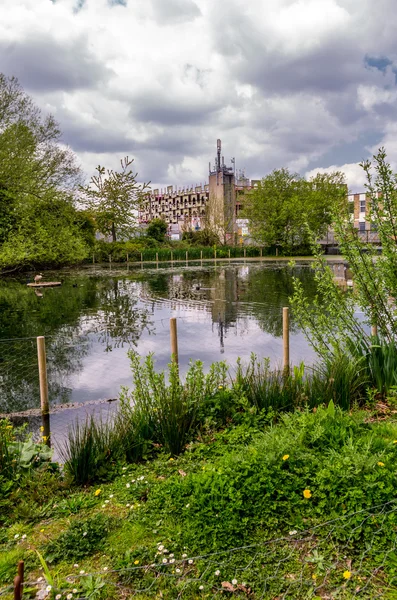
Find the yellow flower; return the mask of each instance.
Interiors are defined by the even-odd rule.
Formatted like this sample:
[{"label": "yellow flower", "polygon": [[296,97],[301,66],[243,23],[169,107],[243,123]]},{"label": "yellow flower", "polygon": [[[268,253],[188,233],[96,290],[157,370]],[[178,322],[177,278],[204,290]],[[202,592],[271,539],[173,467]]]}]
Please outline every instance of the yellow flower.
[{"label": "yellow flower", "polygon": [[97,489],[94,494],[96,496],[97,496],[101,493],[101,489]]},{"label": "yellow flower", "polygon": [[135,560],[134,563],[135,565],[139,564],[139,560]]},{"label": "yellow flower", "polygon": [[397,440],[395,440],[394,439],[393,444],[397,444]]},{"label": "yellow flower", "polygon": [[41,432],[45,431],[44,430],[44,426],[41,426],[40,429]]},{"label": "yellow flower", "polygon": [[288,453],[287,455],[286,453],[282,458],[283,461],[287,460],[289,457]]},{"label": "yellow flower", "polygon": [[172,461],[175,459],[171,458],[168,460]]},{"label": "yellow flower", "polygon": [[45,531],[44,529],[40,529],[40,531],[41,533]]},{"label": "yellow flower", "polygon": [[13,425],[9,425],[5,427],[8,429],[12,429],[13,427]]},{"label": "yellow flower", "polygon": [[309,489],[305,489],[303,492],[303,494],[304,498],[308,499],[311,498],[312,494],[310,490]]},{"label": "yellow flower", "polygon": [[44,443],[47,442],[48,438],[48,436],[42,436],[42,439]]},{"label": "yellow flower", "polygon": [[346,580],[349,580],[351,577],[351,572],[349,570],[345,570],[347,571],[344,571],[343,576]]},{"label": "yellow flower", "polygon": [[379,461],[377,464],[378,466],[383,467],[386,465],[384,463]]},{"label": "yellow flower", "polygon": [[220,385],[219,384],[218,389],[223,389],[223,387],[224,386]]},{"label": "yellow flower", "polygon": [[312,579],[315,580],[317,579],[317,575],[316,574],[312,574]]}]

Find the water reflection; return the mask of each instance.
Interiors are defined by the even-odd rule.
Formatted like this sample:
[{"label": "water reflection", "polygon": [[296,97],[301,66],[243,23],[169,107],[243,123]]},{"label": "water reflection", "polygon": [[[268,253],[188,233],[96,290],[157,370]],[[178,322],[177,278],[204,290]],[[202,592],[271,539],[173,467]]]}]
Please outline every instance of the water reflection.
[{"label": "water reflection", "polygon": [[[182,375],[190,359],[202,359],[207,369],[211,362],[224,358],[233,364],[238,356],[248,358],[252,350],[262,356],[281,357],[282,307],[288,305],[288,297],[292,292],[292,272],[301,278],[307,296],[314,297],[315,281],[308,263],[298,264],[293,271],[284,263],[263,263],[174,266],[143,270],[96,268],[48,273],[47,279],[63,281],[62,287],[41,290],[39,295],[26,286],[26,280],[0,280],[0,412],[19,411],[39,406],[39,390],[35,336],[46,335],[50,403],[82,402],[105,398],[117,397],[121,384],[130,385],[129,361],[126,355],[128,348],[135,347],[142,355],[154,350],[158,368],[164,367],[169,360],[169,317],[177,315],[181,370]],[[292,319],[291,330],[296,337],[294,346],[297,357],[311,357],[310,349]]]}]

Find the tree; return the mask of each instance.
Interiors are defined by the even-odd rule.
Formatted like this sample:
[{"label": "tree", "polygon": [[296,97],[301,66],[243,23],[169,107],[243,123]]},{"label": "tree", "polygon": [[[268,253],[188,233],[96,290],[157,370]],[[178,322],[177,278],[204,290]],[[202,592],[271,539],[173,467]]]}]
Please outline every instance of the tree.
[{"label": "tree", "polygon": [[159,218],[154,218],[149,224],[146,231],[147,236],[156,240],[160,242],[164,242],[165,238],[165,234],[167,233],[167,224],[163,219]]},{"label": "tree", "polygon": [[[359,347],[369,355],[375,347],[368,327],[377,325],[380,340],[395,346],[397,339],[397,310],[394,302],[397,297],[397,177],[386,160],[386,152],[382,147],[372,161],[364,161],[361,165],[367,176],[366,188],[369,196],[369,218],[376,227],[383,251],[379,256],[376,245],[361,239],[352,219],[347,203],[341,202],[333,207],[333,228],[342,253],[352,273],[355,288],[350,292],[342,292],[334,282],[332,271],[328,266],[318,246],[314,242],[315,261],[313,266],[318,289],[317,297],[314,302],[308,301],[298,280],[294,281],[294,294],[292,300],[292,307],[300,326],[305,332],[314,349],[323,357],[329,357],[339,353],[350,353]],[[362,311],[364,318],[359,320],[356,315],[358,310]]]},{"label": "tree", "polygon": [[290,173],[288,169],[283,168],[272,172],[261,180],[257,187],[247,192],[243,198],[243,209],[240,215],[249,219],[250,235],[258,242],[267,246],[280,245],[285,252],[290,252],[294,246],[304,245],[308,243],[308,238],[305,223],[308,223],[311,230],[315,235],[320,236],[324,234],[331,222],[332,207],[335,201],[346,195],[346,186],[343,174],[337,172],[330,174],[319,174],[308,181],[295,173]]},{"label": "tree", "polygon": [[115,242],[119,236],[129,236],[137,226],[138,211],[145,200],[145,192],[149,187],[149,183],[139,184],[136,179],[138,174],[131,171],[130,166],[135,159],[128,160],[128,156],[121,160],[121,172],[116,172],[112,170],[107,170],[108,175],[105,179],[105,168],[99,165],[96,169],[99,174],[92,176],[90,184],[94,187],[86,186],[79,186],[83,196],[82,201],[94,217],[99,231],[103,234],[112,236],[112,241]]},{"label": "tree", "polygon": [[52,116],[43,117],[40,111],[19,84],[16,78],[8,78],[0,72],[0,268],[13,268],[70,262],[81,260],[87,253],[87,247],[80,235],[79,225],[75,205],[75,193],[82,181],[82,172],[72,151],[60,144],[61,133],[58,125]]}]

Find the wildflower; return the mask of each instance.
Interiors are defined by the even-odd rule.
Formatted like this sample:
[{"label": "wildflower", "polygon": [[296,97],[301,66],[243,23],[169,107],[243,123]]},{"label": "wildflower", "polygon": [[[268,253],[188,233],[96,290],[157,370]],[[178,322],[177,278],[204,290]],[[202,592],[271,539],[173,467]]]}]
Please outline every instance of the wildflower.
[{"label": "wildflower", "polygon": [[83,536],[84,538],[87,534],[87,532],[83,532]]},{"label": "wildflower", "polygon": [[25,534],[23,534],[22,537],[23,540],[26,539],[27,535]]},{"label": "wildflower", "polygon": [[130,481],[132,482],[130,483],[135,483],[136,480],[134,479]]},{"label": "wildflower", "polygon": [[223,389],[223,385],[219,385],[218,388],[219,389]]},{"label": "wildflower", "polygon": [[127,505],[126,503],[126,507],[129,508],[130,506],[129,502]]},{"label": "wildflower", "polygon": [[386,465],[382,462],[380,460],[377,464],[378,466],[383,467]]},{"label": "wildflower", "polygon": [[164,554],[169,552],[169,550],[165,548],[164,548],[163,552]]},{"label": "wildflower", "polygon": [[77,563],[73,565],[76,569],[77,568],[79,567],[79,563],[78,565]]},{"label": "wildflower", "polygon": [[312,579],[315,580],[317,579],[317,575],[316,574],[312,574]]},{"label": "wildflower", "polygon": [[18,539],[19,538],[19,534],[15,534],[14,537],[14,539]]},{"label": "wildflower", "polygon": [[191,559],[189,559],[188,562],[188,564],[193,564],[194,561]]},{"label": "wildflower", "polygon": [[72,593],[70,593],[66,596],[67,600],[72,600],[73,596]]},{"label": "wildflower", "polygon": [[48,592],[50,592],[52,590],[52,586],[51,585],[47,585],[46,590]]},{"label": "wildflower", "polygon": [[220,570],[216,570],[215,573],[216,576],[219,576],[220,574]]},{"label": "wildflower", "polygon": [[171,559],[170,560],[169,562],[171,563],[171,564],[175,562],[175,559],[173,558]]},{"label": "wildflower", "polygon": [[233,585],[237,585],[238,582],[237,579],[233,579],[232,582]]},{"label": "wildflower", "polygon": [[395,440],[394,439],[393,444],[397,444],[397,440]]},{"label": "wildflower", "polygon": [[78,591],[75,587],[72,591],[72,593],[77,594]]},{"label": "wildflower", "polygon": [[38,584],[39,583],[43,580],[43,577],[39,577],[37,580]]},{"label": "wildflower", "polygon": [[164,547],[161,543],[158,547],[158,550],[161,551],[165,548]]},{"label": "wildflower", "polygon": [[286,454],[284,455],[283,455],[282,459],[283,461],[288,460],[289,456],[290,455]]},{"label": "wildflower", "polygon": [[309,489],[305,489],[303,492],[303,494],[304,498],[308,499],[312,497],[312,494],[310,490]]},{"label": "wildflower", "polygon": [[114,496],[115,495],[111,494],[110,493],[109,498],[113,498]]},{"label": "wildflower", "polygon": [[174,461],[174,458],[171,458],[168,460],[173,461]]},{"label": "wildflower", "polygon": [[181,571],[181,569],[177,568],[175,570],[176,573],[180,573]]},{"label": "wildflower", "polygon": [[190,507],[190,503],[188,503],[187,505],[186,503],[186,508],[189,508]]},{"label": "wildflower", "polygon": [[139,564],[139,560],[135,560],[134,563],[135,565]]},{"label": "wildflower", "polygon": [[94,494],[96,496],[98,496],[101,492],[101,490],[99,489],[97,489]]},{"label": "wildflower", "polygon": [[182,554],[182,558],[186,558],[187,556],[187,554]]},{"label": "wildflower", "polygon": [[79,574],[80,572],[80,575],[82,575],[86,572],[84,570],[80,570]]},{"label": "wildflower", "polygon": [[126,486],[126,488],[130,488],[130,483],[127,483]]},{"label": "wildflower", "polygon": [[166,564],[168,562],[166,558],[165,557],[162,561],[163,564]]},{"label": "wildflower", "polygon": [[105,567],[104,566],[103,571],[107,571],[108,569],[108,567]]},{"label": "wildflower", "polygon": [[40,428],[40,432],[43,432],[44,431],[44,427],[42,425]]},{"label": "wildflower", "polygon": [[295,530],[291,530],[290,532],[289,530],[289,535],[291,535],[291,536],[296,534],[298,532]]},{"label": "wildflower", "polygon": [[40,531],[41,533],[45,531],[44,529],[40,529]]},{"label": "wildflower", "polygon": [[172,552],[169,556],[170,558],[174,558],[174,554]]},{"label": "wildflower", "polygon": [[344,571],[343,576],[346,580],[349,580],[351,577],[351,572],[349,570],[345,570],[347,571]]},{"label": "wildflower", "polygon": [[123,467],[122,470],[126,470],[127,468],[128,467]]},{"label": "wildflower", "polygon": [[57,594],[55,597],[55,600],[61,600],[61,596],[62,598],[61,594]]},{"label": "wildflower", "polygon": [[105,500],[105,504],[108,504],[110,501],[109,500]]},{"label": "wildflower", "polygon": [[199,587],[199,590],[203,590],[204,588],[203,584],[202,586],[201,584]]},{"label": "wildflower", "polygon": [[137,479],[140,480],[142,480],[140,481],[144,480],[144,476],[142,474],[142,476]]},{"label": "wildflower", "polygon": [[105,508],[107,506],[104,504],[103,503],[102,508]]}]

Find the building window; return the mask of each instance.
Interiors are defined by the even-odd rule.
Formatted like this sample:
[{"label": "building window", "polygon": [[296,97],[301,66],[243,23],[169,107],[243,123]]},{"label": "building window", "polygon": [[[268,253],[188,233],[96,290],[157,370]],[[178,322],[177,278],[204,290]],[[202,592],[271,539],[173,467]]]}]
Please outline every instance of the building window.
[{"label": "building window", "polygon": [[365,213],[366,211],[366,200],[360,200],[360,211],[361,213]]},{"label": "building window", "polygon": [[365,231],[365,222],[359,222],[359,230],[360,232]]}]

